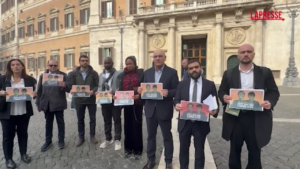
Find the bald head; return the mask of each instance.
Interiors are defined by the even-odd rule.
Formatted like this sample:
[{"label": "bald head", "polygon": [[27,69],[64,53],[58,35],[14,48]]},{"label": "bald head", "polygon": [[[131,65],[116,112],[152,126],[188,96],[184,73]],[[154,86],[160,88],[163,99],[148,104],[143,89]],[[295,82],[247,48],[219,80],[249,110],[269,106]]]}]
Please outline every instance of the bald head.
[{"label": "bald head", "polygon": [[165,52],[162,50],[160,49],[158,49],[153,52],[154,57],[156,55],[160,55],[165,56]]},{"label": "bald head", "polygon": [[159,69],[165,64],[166,56],[164,51],[159,49],[157,51],[156,49],[153,53],[153,58],[154,66]]},{"label": "bald head", "polygon": [[254,51],[254,47],[252,45],[248,44],[243,44],[245,45],[240,46],[238,50],[238,58],[240,62],[240,64],[249,65],[247,64],[252,64],[252,62],[254,58],[255,54]]},{"label": "bald head", "polygon": [[111,57],[107,57],[106,59],[105,57],[104,64],[104,68],[107,70],[111,70],[113,66],[114,62],[113,64],[113,59]]}]

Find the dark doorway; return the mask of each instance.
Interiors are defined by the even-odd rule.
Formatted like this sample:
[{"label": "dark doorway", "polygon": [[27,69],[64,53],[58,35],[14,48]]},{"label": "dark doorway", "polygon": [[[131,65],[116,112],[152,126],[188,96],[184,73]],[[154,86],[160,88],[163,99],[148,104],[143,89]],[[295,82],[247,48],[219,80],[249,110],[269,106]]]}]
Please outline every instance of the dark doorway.
[{"label": "dark doorway", "polygon": [[229,69],[233,68],[239,64],[239,59],[238,61],[237,55],[232,55],[228,58],[227,63],[227,69]]}]

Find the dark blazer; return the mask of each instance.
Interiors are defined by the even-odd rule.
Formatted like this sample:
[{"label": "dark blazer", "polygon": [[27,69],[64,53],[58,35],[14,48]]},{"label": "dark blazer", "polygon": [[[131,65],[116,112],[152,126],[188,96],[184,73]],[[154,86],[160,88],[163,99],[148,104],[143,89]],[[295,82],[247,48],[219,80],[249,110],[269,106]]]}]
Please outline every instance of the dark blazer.
[{"label": "dark blazer", "polygon": [[[201,102],[206,99],[209,95],[215,96],[218,106],[217,113],[213,116],[216,118],[217,118],[219,111],[219,105],[217,95],[217,91],[214,82],[202,78],[202,87]],[[189,101],[189,92],[191,80],[190,81],[190,78],[180,82],[177,89],[176,94],[174,101],[174,104],[175,106],[182,101]],[[208,122],[195,121],[194,123],[195,123],[199,124],[199,128],[204,135],[207,135],[210,131],[210,127]],[[180,119],[180,114],[179,112],[178,119],[178,132],[180,132],[184,129],[186,122],[186,120],[184,120]]]},{"label": "dark blazer", "polygon": [[188,72],[188,70],[184,70],[182,80],[186,80],[190,78]]},{"label": "dark blazer", "polygon": [[[262,68],[258,66],[254,65],[254,89],[261,89],[265,90],[264,100],[268,100],[271,104],[271,110],[266,110],[266,109],[262,112],[255,112],[255,131],[257,143],[260,149],[261,148],[268,144],[271,138],[273,121],[272,112],[279,99],[280,94],[272,73],[269,67],[267,72],[266,77],[264,77]],[[223,97],[225,95],[229,95],[230,88],[241,88],[240,73],[238,65],[232,69],[231,75],[231,79],[227,79],[227,71],[224,72],[220,87],[218,93],[219,98],[223,104],[225,111],[227,104],[224,102]],[[234,125],[236,122],[237,117],[224,112],[223,115],[223,127],[222,136],[225,140],[229,141],[233,130]]]},{"label": "dark blazer", "polygon": [[[67,109],[67,107],[66,92],[70,93],[71,87],[70,85],[67,85],[67,75],[64,73],[60,71],[57,71],[56,74],[63,75],[63,80],[66,84],[66,87],[63,88],[59,86],[43,86],[42,83],[43,74],[39,76],[38,88],[37,93],[36,104],[40,111],[42,111],[46,112],[48,108],[48,104],[49,104],[50,112],[59,111],[61,111]],[[49,71],[44,72],[47,73],[49,73]]]},{"label": "dark blazer", "polygon": [[[168,93],[167,97],[164,97],[163,100],[145,100],[145,116],[150,119],[153,115],[155,111],[158,118],[162,120],[169,120],[173,118],[173,109],[174,111],[173,104],[173,99],[175,96],[176,90],[179,80],[178,75],[176,70],[165,65],[162,72],[159,82],[159,83],[163,83],[163,89],[167,89]],[[151,67],[153,68],[148,69],[145,71],[143,83],[155,83],[155,67]]]},{"label": "dark blazer", "polygon": [[[35,91],[36,85],[36,79],[30,76],[26,76],[24,79],[25,87],[33,87],[33,91]],[[7,108],[2,112],[0,112],[0,119],[10,119],[10,107],[11,103],[10,102],[6,102],[6,106]],[[26,114],[27,116],[31,116],[33,115],[33,111],[32,102],[30,101],[26,101]],[[5,87],[11,87],[11,76],[9,76],[8,78],[7,76],[7,81]],[[6,76],[0,76],[0,85],[1,87],[4,83],[6,78]]]}]

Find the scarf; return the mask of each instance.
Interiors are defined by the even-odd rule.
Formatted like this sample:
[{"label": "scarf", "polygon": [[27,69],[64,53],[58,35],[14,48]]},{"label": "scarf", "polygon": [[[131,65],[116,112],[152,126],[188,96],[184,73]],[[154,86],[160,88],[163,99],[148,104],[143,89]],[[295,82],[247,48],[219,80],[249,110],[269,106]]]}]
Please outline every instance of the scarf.
[{"label": "scarf", "polygon": [[[102,91],[106,91],[110,90],[111,87],[110,87],[108,83],[110,79],[111,79],[114,74],[116,70],[115,68],[111,68],[110,70],[106,70],[106,72],[104,68],[103,73],[103,80],[104,78],[102,86]],[[104,74],[106,73],[110,73],[109,77],[107,78],[105,78]]]}]

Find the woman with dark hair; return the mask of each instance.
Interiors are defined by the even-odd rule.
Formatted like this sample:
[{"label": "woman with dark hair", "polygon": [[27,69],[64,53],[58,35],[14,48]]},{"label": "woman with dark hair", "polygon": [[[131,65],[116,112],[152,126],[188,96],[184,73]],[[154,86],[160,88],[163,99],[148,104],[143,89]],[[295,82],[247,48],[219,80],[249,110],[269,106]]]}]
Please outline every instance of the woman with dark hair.
[{"label": "woman with dark hair", "polygon": [[[3,139],[2,145],[3,145],[4,156],[6,161],[6,165],[8,169],[13,169],[17,167],[16,163],[13,160],[13,150],[15,133],[17,132],[19,148],[21,156],[21,160],[26,163],[30,163],[31,159],[27,154],[28,130],[28,126],[30,118],[33,114],[33,109],[31,101],[6,102],[5,98],[8,93],[5,91],[7,87],[32,87],[35,92],[36,80],[32,77],[27,75],[25,69],[24,63],[18,59],[13,59],[8,62],[5,76],[0,76],[0,105],[2,106],[0,110],[0,119],[2,127]],[[34,92],[34,97],[36,95]]]},{"label": "woman with dark hair", "polygon": [[135,159],[138,160],[140,159],[143,149],[142,126],[143,103],[137,91],[138,86],[139,87],[144,75],[144,69],[138,69],[136,62],[136,58],[133,56],[128,56],[125,61],[126,66],[124,70],[118,77],[120,84],[120,91],[130,91],[134,90],[135,93],[134,98],[134,105],[124,106],[124,133],[125,137],[124,141],[125,151],[125,158],[127,158],[133,154]]}]

